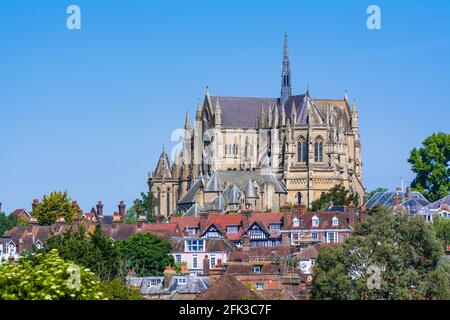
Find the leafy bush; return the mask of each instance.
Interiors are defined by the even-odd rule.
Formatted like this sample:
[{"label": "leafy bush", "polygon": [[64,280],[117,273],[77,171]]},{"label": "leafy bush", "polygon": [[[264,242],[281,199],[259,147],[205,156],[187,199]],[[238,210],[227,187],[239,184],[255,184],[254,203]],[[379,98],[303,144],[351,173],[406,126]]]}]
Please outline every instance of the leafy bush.
[{"label": "leafy bush", "polygon": [[[104,295],[100,290],[100,284],[96,276],[89,269],[78,266],[69,261],[65,261],[59,257],[57,250],[52,250],[46,254],[40,253],[33,256],[23,257],[17,262],[7,263],[0,266],[0,300],[90,300],[105,299]],[[75,270],[79,270],[79,275],[78,277]]]}]

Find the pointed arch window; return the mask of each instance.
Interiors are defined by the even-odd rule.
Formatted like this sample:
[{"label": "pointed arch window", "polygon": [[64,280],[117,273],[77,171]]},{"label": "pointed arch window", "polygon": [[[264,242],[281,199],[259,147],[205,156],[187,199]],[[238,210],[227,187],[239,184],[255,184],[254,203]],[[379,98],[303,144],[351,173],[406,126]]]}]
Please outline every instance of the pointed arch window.
[{"label": "pointed arch window", "polygon": [[314,147],[314,161],[317,162],[323,162],[323,141],[320,139],[319,139],[315,142]]},{"label": "pointed arch window", "polygon": [[300,162],[307,162],[308,154],[308,149],[306,141],[302,139],[302,140],[299,141],[297,147],[297,161]]}]

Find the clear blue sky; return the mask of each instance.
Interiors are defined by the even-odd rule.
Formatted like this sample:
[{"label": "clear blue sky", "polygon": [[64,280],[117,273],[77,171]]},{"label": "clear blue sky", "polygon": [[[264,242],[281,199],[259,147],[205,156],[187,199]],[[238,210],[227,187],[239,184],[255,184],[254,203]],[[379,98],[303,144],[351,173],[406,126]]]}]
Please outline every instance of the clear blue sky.
[{"label": "clear blue sky", "polygon": [[[313,98],[342,98],[347,88],[349,97],[358,102],[363,149],[364,183],[369,190],[381,186],[392,188],[400,184],[398,177],[403,176],[406,184],[414,177],[406,160],[411,148],[420,144],[426,136],[438,131],[448,132],[450,113],[450,1],[201,1],[91,1],[83,0],[61,1],[0,1],[0,198],[6,212],[21,207],[30,208],[31,201],[53,190],[67,190],[87,211],[101,198],[108,214],[117,209],[118,201],[125,200],[128,205],[146,189],[147,172],[154,169],[163,143],[169,148],[177,142],[170,142],[171,131],[183,126],[186,108],[194,113],[197,100],[203,96],[205,86],[209,85],[211,94],[274,97],[279,95],[283,34],[289,34],[294,93],[304,92],[308,83]],[[371,4],[380,5],[382,15],[382,30],[369,31],[366,27],[366,7]],[[82,14],[82,29],[71,31],[66,28],[66,7],[71,4],[79,4]]]}]

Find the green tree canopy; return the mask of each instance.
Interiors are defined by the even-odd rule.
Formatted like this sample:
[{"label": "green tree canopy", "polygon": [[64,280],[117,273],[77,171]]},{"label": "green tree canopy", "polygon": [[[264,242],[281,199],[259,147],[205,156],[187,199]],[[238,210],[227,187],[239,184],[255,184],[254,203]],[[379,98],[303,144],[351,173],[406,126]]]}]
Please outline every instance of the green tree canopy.
[{"label": "green tree canopy", "polygon": [[91,270],[102,280],[108,280],[117,278],[122,279],[126,276],[126,269],[123,261],[120,257],[120,255],[112,240],[102,233],[101,229],[101,225],[97,225],[93,233],[86,232],[86,229],[82,226],[75,230],[73,228],[64,234],[51,237],[46,244],[43,250],[47,252],[57,248],[60,256],[64,259],[70,260]]},{"label": "green tree canopy", "polygon": [[[378,207],[376,212],[372,211],[357,227],[351,236],[341,246],[324,248],[320,250],[314,270],[313,290],[312,294],[314,299],[437,299],[450,299],[450,278],[448,272],[449,267],[447,262],[440,264],[440,257],[443,253],[432,226],[419,218],[411,218],[404,214],[394,214],[389,209]],[[378,283],[380,287],[368,285]],[[436,280],[441,281],[438,285]]]},{"label": "green tree canopy", "polygon": [[116,279],[108,280],[102,281],[100,285],[100,289],[108,300],[141,300],[143,299],[139,292],[134,291],[130,288],[126,286],[122,280]]},{"label": "green tree canopy", "polygon": [[417,174],[411,185],[413,189],[422,193],[429,200],[433,202],[448,195],[450,190],[450,170],[449,166],[450,154],[450,134],[440,132],[427,137],[423,142],[423,147],[419,148],[413,148],[408,161],[412,166],[412,171]]},{"label": "green tree canopy", "polygon": [[320,197],[320,198],[312,202],[311,207],[311,211],[319,211],[324,210],[329,207],[331,201],[335,205],[348,205],[353,202],[353,203],[357,208],[359,205],[359,198],[357,194],[350,193],[344,186],[340,185],[336,185],[328,192],[323,192]]},{"label": "green tree canopy", "polygon": [[56,191],[51,193],[48,195],[44,195],[42,201],[32,213],[32,216],[36,218],[41,225],[49,225],[53,224],[60,215],[64,216],[66,222],[70,223],[72,219],[77,213],[77,208],[71,205],[71,198],[68,196],[67,191],[61,192]]},{"label": "green tree canopy", "polygon": [[152,223],[156,221],[155,216],[155,208],[158,204],[157,198],[149,191],[146,195],[143,191],[141,194],[141,199],[135,199],[131,208],[127,211],[125,219],[125,223],[136,223],[140,215],[146,215],[147,221]]},{"label": "green tree canopy", "polygon": [[2,236],[6,231],[10,230],[21,223],[19,218],[17,216],[13,215],[5,215],[4,211],[3,213],[2,211],[0,214],[0,236]]},{"label": "green tree canopy", "polygon": [[149,233],[138,233],[125,240],[119,241],[117,243],[121,255],[129,269],[134,269],[137,274],[141,276],[157,276],[162,275],[165,267],[170,265],[174,266],[174,260],[170,253],[172,249],[170,243],[166,240]]},{"label": "green tree canopy", "polygon": [[46,254],[38,253],[36,255],[22,258],[17,262],[0,265],[0,300],[87,300],[104,299],[104,295],[100,290],[100,284],[95,275],[87,269],[76,265],[69,261],[65,261],[59,257],[57,250],[52,250]]},{"label": "green tree canopy", "polygon": [[436,234],[437,237],[441,243],[442,247],[445,249],[448,244],[449,246],[450,242],[450,219],[445,219],[437,215],[433,217],[433,224]]}]

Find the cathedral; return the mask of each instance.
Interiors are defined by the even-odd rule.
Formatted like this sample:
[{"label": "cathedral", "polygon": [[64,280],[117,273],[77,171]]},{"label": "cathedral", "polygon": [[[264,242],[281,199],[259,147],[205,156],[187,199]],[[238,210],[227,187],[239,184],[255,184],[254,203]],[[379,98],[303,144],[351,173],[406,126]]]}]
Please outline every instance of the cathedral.
[{"label": "cathedral", "polygon": [[199,100],[193,124],[187,111],[184,128],[185,132],[182,150],[176,153],[172,165],[166,152],[162,151],[155,171],[149,173],[148,183],[149,189],[159,201],[157,212],[166,216],[173,214],[198,215],[200,211],[215,212],[238,212],[243,209],[263,212],[278,210],[282,206],[300,203],[310,206],[314,200],[337,184],[341,184],[349,190],[359,195],[362,204],[363,196],[361,145],[356,103],[350,104],[346,95],[341,99],[316,99],[311,97],[308,90],[302,94],[293,95],[291,90],[291,73],[287,34],[284,41],[280,97],[266,98],[223,96],[212,96],[206,88],[203,101]]}]

